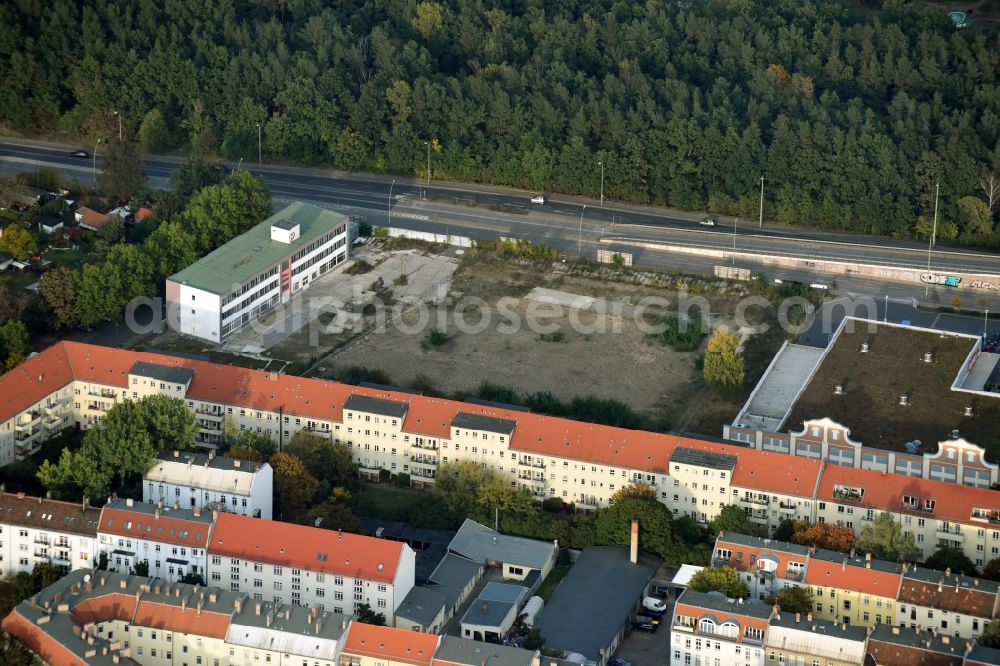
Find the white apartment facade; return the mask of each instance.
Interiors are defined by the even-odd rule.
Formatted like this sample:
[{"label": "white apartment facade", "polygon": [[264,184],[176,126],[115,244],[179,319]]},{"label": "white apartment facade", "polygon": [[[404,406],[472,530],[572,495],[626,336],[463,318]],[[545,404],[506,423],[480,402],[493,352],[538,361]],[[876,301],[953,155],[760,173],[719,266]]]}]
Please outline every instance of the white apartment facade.
[{"label": "white apartment facade", "polygon": [[669,665],[674,666],[765,666],[764,642],[773,607],[758,603],[739,600],[728,600],[724,597],[686,590],[675,605],[672,621]]},{"label": "white apartment facade", "polygon": [[148,567],[148,575],[169,582],[179,581],[189,574],[196,575],[207,581],[207,545],[213,528],[213,514],[196,509],[186,509],[135,501],[131,499],[113,498],[102,509],[98,534],[98,547],[107,557],[109,569],[121,573],[132,573],[138,564],[143,563]]},{"label": "white apartment facade", "polygon": [[382,539],[274,521],[260,521],[232,514],[218,514],[208,550],[208,584],[247,594],[254,600],[314,607],[339,613],[354,614],[359,605],[368,604],[376,613],[383,613],[391,625],[394,612],[415,583],[415,553],[408,545]]},{"label": "white apartment facade", "polygon": [[97,543],[97,526],[101,509],[91,507],[86,498],[80,503],[70,503],[39,497],[28,496],[24,493],[8,493],[0,489],[0,576],[11,576],[21,572],[31,573],[36,564],[49,564],[63,571],[93,568],[98,552]]},{"label": "white apartment facade", "polygon": [[273,470],[268,463],[215,456],[211,450],[208,454],[176,451],[159,455],[154,466],[143,478],[143,501],[150,503],[162,502],[170,507],[177,504],[182,508],[222,511],[266,519],[272,519],[273,497]]},{"label": "white apartment facade", "polygon": [[953,573],[949,570],[942,572],[914,566],[905,568],[897,602],[896,621],[899,627],[969,639],[978,638],[987,624],[997,618],[1000,613],[1000,582]]},{"label": "white apartment facade", "polygon": [[178,332],[214,342],[220,341],[278,305],[289,301],[292,296],[346,260],[349,251],[347,219],[341,214],[298,202],[290,205],[171,277],[166,282],[169,326]]}]

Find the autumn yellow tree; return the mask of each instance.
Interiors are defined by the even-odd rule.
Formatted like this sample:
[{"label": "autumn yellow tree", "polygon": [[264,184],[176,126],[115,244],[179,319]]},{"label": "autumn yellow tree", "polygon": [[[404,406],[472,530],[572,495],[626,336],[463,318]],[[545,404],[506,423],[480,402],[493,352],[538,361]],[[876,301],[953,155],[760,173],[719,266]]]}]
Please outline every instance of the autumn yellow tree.
[{"label": "autumn yellow tree", "polygon": [[704,360],[703,376],[707,381],[722,390],[727,391],[732,391],[743,384],[745,373],[745,361],[739,350],[739,339],[737,335],[725,329],[719,328],[713,334],[708,342]]}]

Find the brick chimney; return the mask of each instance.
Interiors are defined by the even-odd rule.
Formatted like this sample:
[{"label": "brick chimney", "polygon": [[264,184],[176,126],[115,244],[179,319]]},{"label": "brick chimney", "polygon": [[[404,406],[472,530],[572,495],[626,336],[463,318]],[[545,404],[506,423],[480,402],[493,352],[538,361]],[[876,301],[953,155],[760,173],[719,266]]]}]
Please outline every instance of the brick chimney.
[{"label": "brick chimney", "polygon": [[630,561],[632,564],[636,564],[638,559],[639,543],[639,520],[634,518],[631,522],[630,545]]}]

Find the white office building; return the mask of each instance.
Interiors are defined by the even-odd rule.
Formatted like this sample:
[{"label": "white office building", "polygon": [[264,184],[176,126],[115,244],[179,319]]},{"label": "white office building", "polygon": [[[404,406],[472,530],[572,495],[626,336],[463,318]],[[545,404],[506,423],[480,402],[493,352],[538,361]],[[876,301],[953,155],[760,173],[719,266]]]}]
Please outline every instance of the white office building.
[{"label": "white office building", "polygon": [[185,451],[174,451],[159,456],[153,468],[145,475],[143,483],[143,501],[151,503],[163,502],[167,506],[178,505],[182,508],[226,512],[267,519],[272,519],[273,495],[273,471],[269,463],[243,460]]},{"label": "white office building", "polygon": [[302,203],[295,202],[166,280],[168,324],[178,332],[217,343],[278,305],[289,301],[292,296],[345,260],[349,251],[347,218],[338,213]]}]

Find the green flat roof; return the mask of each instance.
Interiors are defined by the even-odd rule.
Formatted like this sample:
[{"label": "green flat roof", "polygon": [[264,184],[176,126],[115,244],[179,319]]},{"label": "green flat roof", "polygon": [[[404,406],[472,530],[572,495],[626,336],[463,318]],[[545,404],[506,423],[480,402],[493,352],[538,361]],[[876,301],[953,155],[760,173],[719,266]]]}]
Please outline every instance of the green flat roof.
[{"label": "green flat roof", "polygon": [[[300,202],[295,202],[230,241],[169,278],[170,281],[182,284],[220,295],[227,293],[235,285],[243,283],[335,227],[346,222],[345,215]],[[300,234],[296,240],[288,244],[271,240],[270,227],[286,219],[300,226]]]}]

